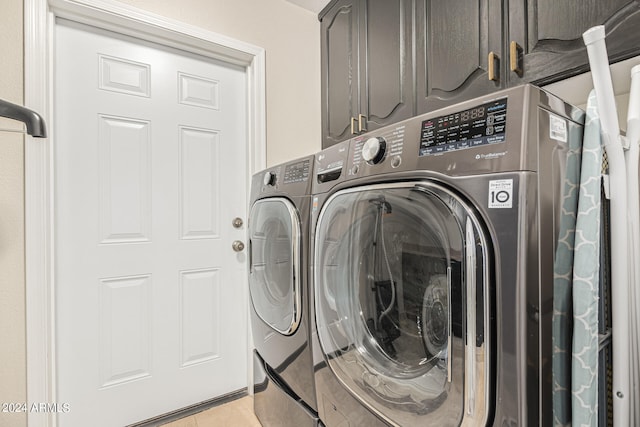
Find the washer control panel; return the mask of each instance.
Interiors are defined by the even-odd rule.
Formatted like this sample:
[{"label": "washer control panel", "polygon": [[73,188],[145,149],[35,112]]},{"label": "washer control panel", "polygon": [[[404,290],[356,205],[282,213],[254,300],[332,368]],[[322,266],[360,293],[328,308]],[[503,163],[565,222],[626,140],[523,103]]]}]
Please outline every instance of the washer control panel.
[{"label": "washer control panel", "polygon": [[380,137],[373,137],[366,140],[362,148],[362,157],[367,163],[372,164],[376,164],[381,162],[384,158],[386,150],[386,142],[384,138]]},{"label": "washer control panel", "polygon": [[556,96],[530,84],[524,84],[451,105],[413,117],[354,136],[349,141],[349,153],[345,160],[344,171],[345,179],[356,179],[377,175],[394,174],[395,179],[419,171],[426,174],[439,173],[448,176],[457,176],[516,171],[536,171],[541,169],[539,152],[542,142],[549,140],[553,144],[560,143],[566,146],[570,143],[570,129],[583,126],[585,115],[583,111],[566,103]]},{"label": "washer control panel", "polygon": [[357,137],[352,140],[353,145],[352,156],[350,160],[350,175],[358,174],[362,163],[370,165],[386,164],[388,162],[392,168],[397,168],[402,162],[406,124],[399,124],[391,128],[381,129],[379,134],[367,137]]},{"label": "washer control panel", "polygon": [[506,138],[505,134],[507,110],[507,98],[503,98],[491,102],[479,105],[463,111],[428,119],[422,121],[420,141],[419,156],[433,155],[486,145],[504,142]]}]

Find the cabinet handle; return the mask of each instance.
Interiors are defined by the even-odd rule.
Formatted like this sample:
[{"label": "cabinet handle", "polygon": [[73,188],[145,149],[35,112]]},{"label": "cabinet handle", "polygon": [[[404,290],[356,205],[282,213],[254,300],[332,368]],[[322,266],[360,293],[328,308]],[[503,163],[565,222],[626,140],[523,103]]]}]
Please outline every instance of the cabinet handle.
[{"label": "cabinet handle", "polygon": [[499,68],[500,60],[498,55],[494,52],[490,52],[488,56],[488,76],[489,80],[494,81],[499,81]]},{"label": "cabinet handle", "polygon": [[359,114],[358,117],[358,132],[360,133],[366,131],[366,121],[367,117],[362,114]]},{"label": "cabinet handle", "polygon": [[355,127],[356,122],[356,118],[352,117],[350,118],[351,130],[351,135],[353,135],[357,134]]},{"label": "cabinet handle", "polygon": [[510,71],[515,72],[518,76],[522,77],[523,73],[523,66],[524,52],[522,47],[515,41],[511,41],[510,46]]}]

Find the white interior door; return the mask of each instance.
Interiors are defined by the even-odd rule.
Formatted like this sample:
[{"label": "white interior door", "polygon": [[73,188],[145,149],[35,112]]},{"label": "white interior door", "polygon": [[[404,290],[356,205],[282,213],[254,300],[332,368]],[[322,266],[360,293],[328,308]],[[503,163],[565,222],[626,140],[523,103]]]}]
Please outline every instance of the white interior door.
[{"label": "white interior door", "polygon": [[247,375],[246,273],[245,254],[232,251],[233,240],[244,241],[246,229],[232,227],[233,217],[246,218],[246,69],[121,35],[61,20],[55,27],[54,175],[55,235],[55,294],[57,366],[57,401],[68,404],[68,410],[58,415],[60,426],[117,426],[139,421],[246,387]]}]

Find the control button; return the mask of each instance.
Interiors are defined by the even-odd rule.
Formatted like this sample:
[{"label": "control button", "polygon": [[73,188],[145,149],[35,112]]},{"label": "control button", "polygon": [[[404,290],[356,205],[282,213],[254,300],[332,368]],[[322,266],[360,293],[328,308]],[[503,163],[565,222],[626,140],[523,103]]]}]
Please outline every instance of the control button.
[{"label": "control button", "polygon": [[391,164],[392,168],[396,168],[400,166],[401,162],[402,161],[400,156],[399,155],[392,157]]},{"label": "control button", "polygon": [[264,174],[263,179],[263,184],[266,186],[271,186],[275,185],[276,181],[276,177],[275,173],[269,171]]},{"label": "control button", "polygon": [[386,142],[384,138],[380,137],[372,137],[367,140],[364,144],[362,150],[362,157],[367,163],[372,164],[376,164],[380,163],[383,159],[385,154],[386,148]]}]

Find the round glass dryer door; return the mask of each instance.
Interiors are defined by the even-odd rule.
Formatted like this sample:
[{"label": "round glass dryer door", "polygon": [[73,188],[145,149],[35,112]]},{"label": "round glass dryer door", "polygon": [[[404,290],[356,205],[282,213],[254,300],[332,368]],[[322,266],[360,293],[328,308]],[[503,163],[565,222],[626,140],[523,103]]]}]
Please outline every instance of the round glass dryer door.
[{"label": "round glass dryer door", "polygon": [[284,198],[269,198],[257,201],[251,208],[249,224],[250,248],[250,260],[249,283],[251,299],[255,310],[260,318],[278,332],[285,335],[293,334],[299,325],[301,317],[300,268],[300,248],[301,244],[300,223],[296,209],[290,201]]},{"label": "round glass dryer door", "polygon": [[392,425],[484,425],[488,411],[490,357],[486,343],[489,331],[487,245],[484,233],[472,210],[459,196],[439,185],[427,181],[362,187],[340,191],[327,200],[318,219],[315,243],[315,292],[317,328],[323,352],[330,368],[346,388],[367,407]]}]

